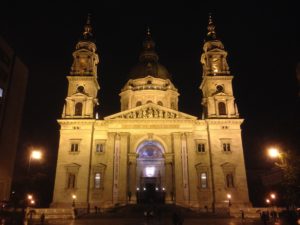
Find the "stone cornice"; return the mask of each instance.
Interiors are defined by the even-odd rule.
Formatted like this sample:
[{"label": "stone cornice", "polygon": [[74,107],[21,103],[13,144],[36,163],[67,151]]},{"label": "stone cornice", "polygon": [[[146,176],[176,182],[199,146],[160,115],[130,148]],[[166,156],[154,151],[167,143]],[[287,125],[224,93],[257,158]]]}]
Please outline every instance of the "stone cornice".
[{"label": "stone cornice", "polygon": [[226,118],[222,119],[206,119],[204,120],[208,123],[207,124],[211,125],[218,124],[242,124],[244,120],[245,119],[241,119],[239,118],[240,119],[229,118]]},{"label": "stone cornice", "polygon": [[207,79],[214,80],[231,80],[235,77],[231,75],[217,76],[217,75],[215,76],[203,76],[203,80]]},{"label": "stone cornice", "polygon": [[75,124],[73,125],[78,124],[76,125],[81,124],[91,124],[95,123],[96,120],[94,119],[59,119],[56,121],[60,124],[66,124],[64,125],[70,124]]},{"label": "stone cornice", "polygon": [[97,84],[97,88],[99,91],[100,87],[97,79],[97,76],[83,76],[78,75],[74,76],[67,76],[68,81],[85,81],[92,80]]}]

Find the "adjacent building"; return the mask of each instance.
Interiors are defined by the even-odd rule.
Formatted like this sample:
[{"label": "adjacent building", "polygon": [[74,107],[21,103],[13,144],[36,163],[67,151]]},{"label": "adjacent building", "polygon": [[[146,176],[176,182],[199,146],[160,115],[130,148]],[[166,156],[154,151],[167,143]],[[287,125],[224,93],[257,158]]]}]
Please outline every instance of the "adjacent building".
[{"label": "adjacent building", "polygon": [[60,125],[60,137],[52,207],[71,207],[73,200],[80,207],[111,207],[122,204],[134,204],[154,202],[165,203],[174,203],[185,207],[214,209],[228,207],[229,195],[232,206],[241,207],[250,206],[241,134],[241,125],[244,121],[240,117],[233,92],[232,81],[233,77],[227,63],[227,53],[223,44],[217,37],[213,20],[209,18],[208,31],[203,47],[203,52],[199,52],[200,64],[203,69],[201,86],[202,99],[189,99],[196,102],[201,101],[204,113],[201,119],[178,110],[179,93],[172,80],[167,68],[160,64],[154,41],[148,29],[137,64],[130,72],[130,78],[124,85],[120,92],[121,112],[98,119],[95,109],[99,102],[97,95],[100,88],[98,80],[97,66],[100,62],[89,19],[84,28],[84,32],[73,53],[73,63],[68,78],[68,89],[62,116],[58,121]]},{"label": "adjacent building", "polygon": [[10,192],[16,151],[17,150],[19,133],[21,122],[23,105],[25,97],[26,88],[28,72],[27,68],[17,56],[15,52],[5,41],[1,36],[0,39],[0,200],[8,200],[10,196]]}]

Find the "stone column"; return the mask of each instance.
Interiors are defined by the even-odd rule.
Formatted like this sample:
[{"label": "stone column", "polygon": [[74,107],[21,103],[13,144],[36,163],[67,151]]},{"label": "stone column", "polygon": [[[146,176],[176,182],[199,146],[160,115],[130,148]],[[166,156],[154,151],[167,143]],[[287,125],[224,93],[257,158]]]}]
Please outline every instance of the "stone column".
[{"label": "stone column", "polygon": [[172,203],[172,195],[174,200],[174,191],[173,182],[174,184],[173,177],[174,177],[173,170],[173,154],[171,153],[166,153],[165,156],[165,179],[166,197],[166,203]]},{"label": "stone column", "polygon": [[137,198],[136,197],[136,190],[137,186],[136,181],[136,171],[137,167],[136,160],[136,154],[134,153],[129,153],[128,158],[129,156],[128,169],[128,191],[132,192],[131,193],[131,201],[129,202],[136,202]]},{"label": "stone column", "polygon": [[118,134],[115,135],[114,156],[114,165],[113,182],[113,204],[116,204],[118,201],[119,188],[118,186],[119,180],[119,176],[120,158],[120,135]]},{"label": "stone column", "polygon": [[187,152],[187,145],[186,134],[182,134],[181,137],[181,149],[182,165],[182,169],[183,187],[183,195],[185,203],[188,203],[189,199],[189,186],[188,173],[188,169]]}]

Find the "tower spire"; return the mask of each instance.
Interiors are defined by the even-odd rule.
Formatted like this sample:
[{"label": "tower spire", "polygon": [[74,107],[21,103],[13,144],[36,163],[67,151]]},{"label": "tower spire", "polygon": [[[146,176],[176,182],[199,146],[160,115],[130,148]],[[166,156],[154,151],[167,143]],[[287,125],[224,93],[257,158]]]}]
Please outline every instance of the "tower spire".
[{"label": "tower spire", "polygon": [[213,14],[209,13],[209,17],[207,29],[208,30],[207,35],[208,38],[213,40],[217,39],[216,38],[215,26],[213,22],[212,15]]},{"label": "tower spire", "polygon": [[151,36],[150,27],[148,25],[147,30],[147,36]]},{"label": "tower spire", "polygon": [[158,61],[158,57],[159,58],[156,52],[155,51],[155,43],[152,38],[149,26],[148,25],[146,33],[146,37],[143,43],[143,50],[140,55],[140,61],[144,62],[147,61]]},{"label": "tower spire", "polygon": [[83,38],[85,40],[89,40],[93,38],[92,28],[91,23],[91,14],[89,13],[88,12],[87,21],[84,27]]}]

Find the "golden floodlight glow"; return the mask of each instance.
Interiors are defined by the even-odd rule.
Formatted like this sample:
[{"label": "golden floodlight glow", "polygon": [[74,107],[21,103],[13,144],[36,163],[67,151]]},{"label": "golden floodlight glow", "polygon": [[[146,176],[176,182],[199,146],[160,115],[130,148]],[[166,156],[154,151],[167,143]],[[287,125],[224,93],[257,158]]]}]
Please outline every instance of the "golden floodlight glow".
[{"label": "golden floodlight glow", "polygon": [[28,200],[30,200],[34,197],[30,194],[28,194],[27,197]]},{"label": "golden floodlight glow", "polygon": [[266,203],[269,204],[270,202],[270,200],[268,199],[266,199]]},{"label": "golden floodlight glow", "polygon": [[34,202],[36,201],[32,200],[30,202],[32,205],[36,203]]},{"label": "golden floodlight glow", "polygon": [[279,150],[275,148],[270,148],[268,151],[268,155],[272,158],[278,158],[280,155]]},{"label": "golden floodlight glow", "polygon": [[42,158],[42,154],[41,151],[37,150],[33,150],[31,153],[31,158],[34,159],[38,160]]},{"label": "golden floodlight glow", "polygon": [[231,199],[231,194],[227,194],[227,198],[230,199]]},{"label": "golden floodlight glow", "polygon": [[76,199],[77,196],[73,194],[72,197],[74,199]]}]

